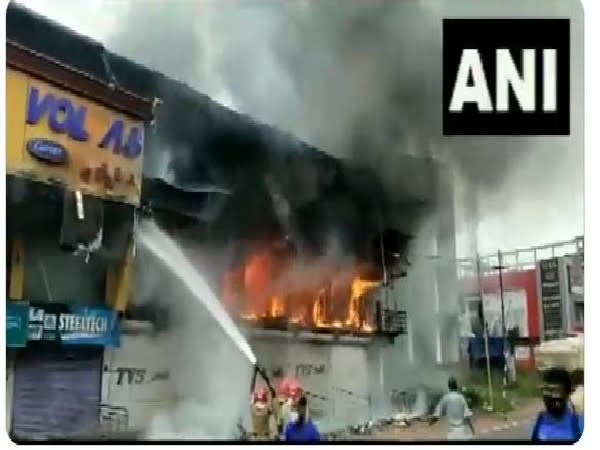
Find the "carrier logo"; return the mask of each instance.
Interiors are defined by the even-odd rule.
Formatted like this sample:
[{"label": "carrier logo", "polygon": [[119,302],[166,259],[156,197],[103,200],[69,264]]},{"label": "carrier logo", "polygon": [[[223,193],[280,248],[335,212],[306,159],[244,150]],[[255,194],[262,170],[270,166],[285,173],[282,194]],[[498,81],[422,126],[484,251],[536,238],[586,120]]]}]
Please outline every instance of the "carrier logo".
[{"label": "carrier logo", "polygon": [[568,135],[570,130],[570,58],[569,19],[445,19],[443,25],[443,135]]},{"label": "carrier logo", "polygon": [[27,150],[34,158],[47,163],[57,165],[65,164],[67,161],[68,154],[66,149],[60,144],[51,140],[45,139],[30,139],[27,143]]}]

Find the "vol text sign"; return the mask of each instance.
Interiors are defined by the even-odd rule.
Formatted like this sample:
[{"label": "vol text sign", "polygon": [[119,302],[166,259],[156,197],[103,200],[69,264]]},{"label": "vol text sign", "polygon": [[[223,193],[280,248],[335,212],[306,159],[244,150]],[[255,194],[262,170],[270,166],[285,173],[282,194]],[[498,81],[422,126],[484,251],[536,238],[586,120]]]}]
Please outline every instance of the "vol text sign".
[{"label": "vol text sign", "polygon": [[570,131],[570,38],[569,19],[443,19],[443,135],[568,135]]},{"label": "vol text sign", "polygon": [[26,176],[40,181],[63,184],[74,190],[80,190],[86,193],[132,204],[139,204],[144,130],[144,123],[122,115],[98,104],[15,70],[7,69],[7,172]]}]

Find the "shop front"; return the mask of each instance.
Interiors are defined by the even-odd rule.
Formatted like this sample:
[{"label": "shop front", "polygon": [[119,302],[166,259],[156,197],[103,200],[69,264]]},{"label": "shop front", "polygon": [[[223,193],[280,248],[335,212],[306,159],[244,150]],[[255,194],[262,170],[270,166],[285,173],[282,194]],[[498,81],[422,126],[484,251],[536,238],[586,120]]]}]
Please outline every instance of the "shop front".
[{"label": "shop front", "polygon": [[[127,267],[132,258],[132,238],[134,231],[135,209],[140,203],[145,128],[153,116],[154,101],[142,98],[117,86],[74,70],[56,60],[9,41],[7,45],[6,90],[7,119],[6,158],[7,190],[7,244],[9,265],[7,297],[14,301],[25,299],[52,302],[67,302],[73,298],[85,299],[87,304],[107,304],[117,309],[124,310],[129,280]],[[64,282],[67,271],[71,276],[69,282]]]},{"label": "shop front", "polygon": [[128,293],[128,265],[131,259],[135,208],[139,205],[142,178],[144,134],[146,126],[152,119],[153,101],[141,98],[109,83],[76,71],[56,60],[9,41],[7,45],[6,90],[7,121],[6,156],[7,191],[7,385],[7,427],[14,437],[22,440],[85,433],[97,428],[99,419],[103,354],[105,348],[119,345],[118,302],[123,309]]},{"label": "shop front", "polygon": [[[14,362],[12,374],[11,405],[11,420],[8,426],[12,436],[18,440],[44,439],[54,437],[92,433],[98,429],[100,417],[101,389],[103,354],[105,348],[119,345],[119,322],[117,314],[109,308],[102,306],[84,306],[46,303],[28,305],[25,342],[8,341],[10,327],[7,323],[7,345],[14,345]],[[7,321],[14,321],[14,315],[7,314]],[[14,306],[9,304],[6,313]]]}]

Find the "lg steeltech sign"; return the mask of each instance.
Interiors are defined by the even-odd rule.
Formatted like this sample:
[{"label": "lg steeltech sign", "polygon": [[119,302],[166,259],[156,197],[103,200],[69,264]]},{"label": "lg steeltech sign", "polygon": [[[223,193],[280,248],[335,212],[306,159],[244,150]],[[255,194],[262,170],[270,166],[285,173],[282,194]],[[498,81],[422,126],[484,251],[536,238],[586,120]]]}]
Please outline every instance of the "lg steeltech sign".
[{"label": "lg steeltech sign", "polygon": [[444,19],[443,27],[443,135],[568,135],[570,131],[570,40],[569,19]]}]

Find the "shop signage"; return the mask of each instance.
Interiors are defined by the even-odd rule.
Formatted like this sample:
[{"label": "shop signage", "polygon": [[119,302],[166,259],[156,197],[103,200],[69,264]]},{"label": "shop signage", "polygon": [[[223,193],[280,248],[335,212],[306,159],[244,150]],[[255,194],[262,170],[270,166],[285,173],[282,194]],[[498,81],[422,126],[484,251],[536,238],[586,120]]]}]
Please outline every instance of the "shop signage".
[{"label": "shop signage", "polygon": [[[79,104],[67,96],[62,97],[48,91],[42,96],[38,87],[30,84],[28,96],[26,124],[34,125],[45,121],[49,129],[57,134],[65,134],[73,140],[84,142],[88,142],[90,138],[87,121],[88,113],[88,108],[84,105]],[[122,154],[128,158],[136,158],[140,156],[142,149],[142,133],[139,126],[134,126],[129,129],[127,137],[124,142],[124,124],[122,119],[112,119],[102,134],[101,140],[95,143],[98,147],[111,150],[114,154]]]},{"label": "shop signage", "polygon": [[28,331],[29,307],[28,303],[16,303],[7,301],[6,308],[6,346],[9,348],[18,348],[25,347],[27,343]]},{"label": "shop signage", "polygon": [[551,259],[540,261],[540,272],[541,298],[543,318],[543,326],[545,337],[550,338],[560,336],[563,328],[563,320],[559,270],[559,265],[558,258]]},{"label": "shop signage", "polygon": [[28,341],[58,342],[64,345],[88,345],[119,346],[120,337],[117,313],[107,307],[93,306],[83,306],[55,304],[34,304],[30,306],[29,313]]},{"label": "shop signage", "polygon": [[567,267],[569,280],[569,292],[577,296],[581,296],[582,301],[583,300],[584,290],[584,262],[582,256],[575,256],[573,259],[571,264]]},{"label": "shop signage", "polygon": [[59,182],[74,190],[79,190],[87,194],[138,205],[143,162],[144,124],[77,95],[71,93],[15,70],[7,68],[7,172],[47,182]]}]

